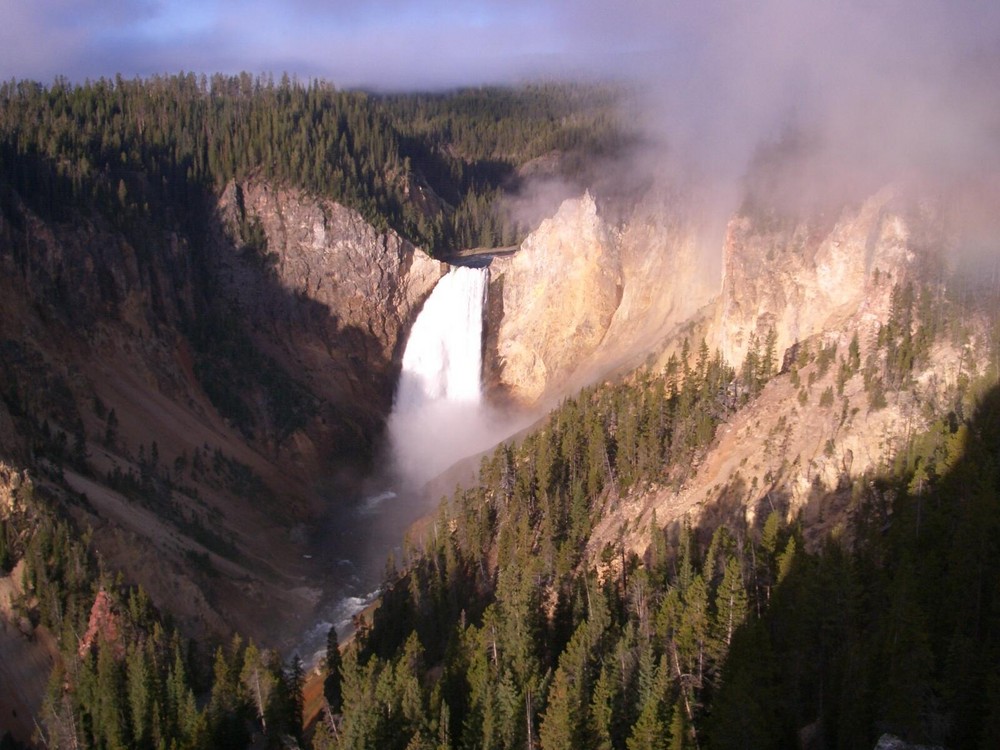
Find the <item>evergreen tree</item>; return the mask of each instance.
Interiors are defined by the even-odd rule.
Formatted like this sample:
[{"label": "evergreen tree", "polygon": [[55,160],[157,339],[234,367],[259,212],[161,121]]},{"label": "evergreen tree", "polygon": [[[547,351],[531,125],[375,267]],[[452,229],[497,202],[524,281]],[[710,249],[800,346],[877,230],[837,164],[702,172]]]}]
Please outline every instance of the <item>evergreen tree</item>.
[{"label": "evergreen tree", "polygon": [[327,674],[324,681],[324,695],[331,710],[334,714],[340,713],[341,703],[341,657],[336,628],[332,625],[328,631],[325,664]]}]

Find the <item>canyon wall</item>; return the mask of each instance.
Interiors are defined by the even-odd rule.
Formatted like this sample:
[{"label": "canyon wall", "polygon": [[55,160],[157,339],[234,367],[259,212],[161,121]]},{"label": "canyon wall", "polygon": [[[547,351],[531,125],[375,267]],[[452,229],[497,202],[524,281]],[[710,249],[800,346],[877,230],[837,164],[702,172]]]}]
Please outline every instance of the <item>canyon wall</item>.
[{"label": "canyon wall", "polygon": [[[173,230],[140,236],[96,216],[69,226],[43,221],[24,205],[8,201],[0,221],[2,375],[10,385],[0,415],[5,460],[21,465],[48,452],[68,467],[40,481],[87,499],[74,513],[90,525],[109,564],[128,570],[194,631],[218,632],[234,622],[249,630],[272,626],[255,614],[263,601],[282,602],[282,618],[308,611],[316,593],[303,584],[304,525],[320,508],[317,484],[342,466],[364,464],[388,412],[405,337],[419,309],[446,267],[391,232],[379,232],[343,206],[253,179],[229,185],[212,207],[204,238]],[[702,337],[738,369],[752,340],[775,330],[778,356],[798,342],[836,343],[842,354],[856,331],[867,353],[887,319],[893,288],[935,266],[925,248],[945,246],[932,216],[887,189],[833,214],[792,217],[743,210],[729,221],[724,241],[713,246],[695,207],[666,191],[652,191],[614,222],[590,193],[567,201],[512,254],[492,261],[484,364],[489,395],[539,407],[594,380],[645,364],[658,369],[686,336],[694,349]],[[896,404],[865,419],[818,411],[811,391],[796,423],[827,426],[785,447],[801,457],[794,469],[762,463],[754,473],[758,495],[779,473],[801,505],[817,475],[832,484],[849,451],[857,467],[873,465],[912,420],[914,406]],[[770,386],[762,398],[772,414],[718,438],[727,455],[741,455],[726,435],[754,446],[778,429],[782,400],[800,395],[786,384]],[[695,506],[704,498],[704,486],[695,491],[638,498],[629,518]],[[734,467],[709,455],[711,487],[732,484]],[[950,364],[937,380],[925,373],[920,398],[929,399],[955,378]],[[848,412],[866,410],[856,381],[846,389]],[[825,442],[837,434],[844,447],[827,455]],[[939,353],[942,362],[958,361],[950,350]]]},{"label": "canyon wall", "polygon": [[261,180],[230,184],[221,197],[218,207],[227,225],[238,235],[240,223],[258,223],[266,238],[266,263],[273,268],[282,289],[325,307],[339,329],[355,328],[365,333],[374,344],[374,351],[356,352],[389,361],[395,356],[418,309],[445,270],[443,265],[392,231],[381,233],[366,222],[357,212],[332,201],[315,198],[300,191],[276,186]]},{"label": "canyon wall", "polygon": [[723,252],[722,287],[714,323],[714,343],[729,362],[738,366],[744,359],[752,337],[762,344],[771,328],[776,333],[778,355],[794,344],[826,330],[842,328],[849,319],[855,319],[863,334],[872,336],[879,322],[886,319],[892,286],[913,276],[913,264],[929,260],[914,253],[921,235],[933,230],[919,223],[893,188],[887,187],[858,205],[846,207],[836,215],[799,217],[738,214],[729,222]]},{"label": "canyon wall", "polygon": [[[720,248],[721,278],[704,273],[714,265],[699,226],[648,198],[619,226],[609,226],[591,196],[568,201],[525,241],[517,255],[493,261],[499,301],[494,300],[498,381],[517,401],[531,404],[574,391],[585,382],[645,364],[659,370],[686,336],[694,353],[702,337],[738,374],[751,346],[762,352],[769,332],[774,330],[776,375],[758,396],[732,413],[682,485],[638,487],[622,498],[612,492],[590,545],[596,558],[605,545],[623,541],[642,554],[652,524],[730,513],[751,521],[775,508],[791,517],[802,512],[810,525],[809,538],[817,538],[846,519],[854,479],[883,465],[906,446],[910,436],[928,426],[928,414],[947,413],[960,391],[966,359],[985,356],[989,336],[971,323],[964,342],[940,335],[929,353],[912,364],[908,385],[881,404],[875,394],[883,380],[892,377],[881,335],[893,316],[893,299],[911,284],[914,316],[920,298],[930,307],[943,303],[951,239],[934,202],[914,199],[897,186],[888,186],[863,200],[824,212],[738,211],[728,222]],[[857,336],[859,365],[848,374],[841,369]],[[912,320],[913,330],[932,322]]]},{"label": "canyon wall", "polygon": [[193,205],[189,224],[138,211],[108,218],[96,211],[68,222],[44,219],[7,189],[0,218],[0,371],[5,387],[0,407],[0,460],[29,469],[39,490],[94,532],[94,543],[111,569],[126,571],[191,634],[221,634],[234,627],[257,637],[294,632],[297,619],[308,617],[318,592],[306,586],[306,523],[329,503],[319,488],[326,479],[369,458],[388,410],[406,331],[444,267],[392,232],[377,232],[355,212],[297,191],[252,181],[229,186],[211,206]]},{"label": "canyon wall", "polygon": [[761,347],[773,328],[778,358],[794,344],[825,331],[841,329],[850,321],[861,335],[871,338],[887,318],[892,288],[941,265],[947,244],[934,211],[919,211],[889,186],[863,201],[833,213],[796,216],[737,212],[727,223],[720,247],[682,199],[651,191],[618,226],[607,223],[590,194],[568,201],[525,240],[517,254],[493,260],[494,292],[502,298],[491,300],[495,341],[489,342],[494,387],[529,405],[571,390],[604,375],[648,363],[662,368],[666,354],[677,351],[679,338],[688,335],[693,350],[701,338],[739,369],[753,340]]},{"label": "canyon wall", "polygon": [[696,223],[685,218],[685,213],[658,194],[650,193],[621,225],[614,226],[603,218],[594,197],[589,194],[565,201],[554,216],[542,222],[513,256],[494,259],[491,269],[496,289],[503,299],[490,299],[497,341],[487,349],[495,358],[496,386],[519,403],[531,405],[568,393],[607,373],[639,365],[666,340],[669,334],[711,298],[711,284],[701,257],[705,251]]}]

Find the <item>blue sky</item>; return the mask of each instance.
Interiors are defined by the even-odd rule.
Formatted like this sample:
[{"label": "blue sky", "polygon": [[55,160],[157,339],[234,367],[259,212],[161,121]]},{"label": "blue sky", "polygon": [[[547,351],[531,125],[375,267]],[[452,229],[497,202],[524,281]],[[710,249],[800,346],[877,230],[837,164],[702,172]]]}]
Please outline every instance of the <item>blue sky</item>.
[{"label": "blue sky", "polygon": [[620,60],[639,51],[663,46],[663,39],[648,33],[642,22],[648,0],[573,2],[566,0],[478,0],[470,3],[439,0],[375,0],[368,2],[325,0],[0,0],[0,76],[48,81],[58,74],[77,80],[122,74],[127,77],[191,70],[198,72],[287,72],[304,77],[324,77],[341,85],[392,88],[425,87],[612,72],[628,65]]}]

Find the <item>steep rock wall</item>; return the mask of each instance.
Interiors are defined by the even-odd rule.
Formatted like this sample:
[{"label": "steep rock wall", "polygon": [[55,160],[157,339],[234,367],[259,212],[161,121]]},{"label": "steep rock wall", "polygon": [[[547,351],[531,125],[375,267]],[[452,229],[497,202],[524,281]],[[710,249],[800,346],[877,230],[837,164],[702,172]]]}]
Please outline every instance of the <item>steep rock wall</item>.
[{"label": "steep rock wall", "polygon": [[684,218],[684,212],[662,194],[651,193],[619,228],[608,225],[591,194],[564,202],[554,217],[544,221],[512,257],[495,259],[492,267],[491,320],[499,320],[495,348],[498,386],[522,403],[532,404],[579,387],[609,371],[638,365],[665,340],[672,330],[710,299],[712,289],[701,257],[703,250],[696,224]]},{"label": "steep rock wall", "polygon": [[[241,318],[250,322],[255,342],[318,397],[317,417],[300,434],[295,458],[311,474],[356,447],[364,454],[370,447],[391,407],[393,387],[409,326],[446,267],[391,231],[381,233],[368,224],[357,212],[333,202],[264,182],[252,180],[228,186],[221,197],[218,210],[229,236],[236,238],[237,251],[218,257],[228,289]],[[246,234],[255,232],[259,247],[240,245]]]},{"label": "steep rock wall", "polygon": [[494,273],[503,276],[503,317],[498,337],[497,352],[501,362],[501,380],[516,397],[527,402],[537,401],[554,382],[568,378],[602,341],[621,298],[621,265],[615,241],[609,229],[599,217],[594,199],[589,194],[580,199],[565,201],[555,216],[547,220],[524,241],[519,252],[509,260],[498,263]]},{"label": "steep rock wall", "polygon": [[444,271],[443,265],[391,231],[381,234],[363,219],[359,213],[334,202],[313,197],[296,190],[279,188],[265,182],[249,181],[229,185],[219,201],[219,209],[230,226],[238,226],[240,220],[258,221],[266,237],[269,259],[283,287],[295,295],[325,306],[340,329],[355,328],[366,333],[381,348],[379,354],[387,361],[392,360],[415,313]]},{"label": "steep rock wall", "polygon": [[618,231],[618,245],[623,277],[623,294],[601,346],[594,359],[599,368],[605,370],[631,368],[655,359],[661,348],[678,335],[679,326],[690,323],[718,291],[716,247],[712,245],[704,220],[685,197],[664,189],[653,188],[639,202]]},{"label": "steep rock wall", "polygon": [[885,319],[892,285],[906,279],[916,258],[909,239],[913,230],[893,189],[886,188],[855,207],[845,208],[833,222],[822,217],[792,218],[756,217],[740,214],[730,220],[723,250],[723,283],[715,320],[715,343],[727,361],[738,367],[746,355],[752,336],[762,343],[772,327],[776,333],[778,356],[793,344],[826,330],[840,329],[848,318],[856,317],[863,333],[872,334],[878,321]]}]

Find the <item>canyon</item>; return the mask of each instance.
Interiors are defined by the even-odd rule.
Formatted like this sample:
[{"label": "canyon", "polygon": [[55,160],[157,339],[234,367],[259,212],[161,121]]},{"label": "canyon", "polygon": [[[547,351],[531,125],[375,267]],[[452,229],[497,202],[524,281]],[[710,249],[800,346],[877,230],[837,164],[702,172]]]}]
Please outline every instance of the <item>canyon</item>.
[{"label": "canyon", "polygon": [[[0,413],[0,434],[9,462],[27,464],[42,428],[79,454],[62,467],[42,462],[29,481],[64,498],[108,566],[125,572],[190,633],[204,638],[238,628],[257,638],[291,646],[316,620],[316,606],[330,596],[318,569],[317,540],[307,532],[321,518],[353,517],[364,481],[382,454],[393,398],[414,401],[400,377],[406,342],[434,289],[466,272],[478,274],[484,324],[463,334],[482,368],[484,404],[521,415],[523,425],[583,386],[643,370],[659,373],[683,349],[717,351],[735,369],[771,335],[780,374],[725,424],[683,485],[647,484],[609,494],[586,553],[595,564],[609,543],[643,554],[653,527],[733,512],[753,524],[758,515],[777,508],[789,519],[803,512],[816,539],[847,518],[851,479],[887,462],[935,414],[952,407],[962,375],[989,350],[986,331],[974,325],[964,345],[940,342],[912,390],[873,412],[859,376],[848,381],[834,403],[820,396],[833,388],[837,371],[806,358],[796,370],[809,386],[794,385],[788,371],[802,347],[846,353],[856,338],[862,359],[872,353],[892,313],[893,292],[910,282],[943,295],[948,239],[933,211],[917,212],[893,185],[827,216],[764,216],[738,211],[728,220],[721,249],[706,244],[704,227],[685,202],[652,189],[627,217],[609,221],[590,192],[566,200],[512,252],[491,259],[488,272],[449,267],[390,231],[380,232],[345,206],[258,179],[229,183],[213,208],[213,233],[198,251],[182,236],[165,237],[165,254],[144,258],[125,236],[99,221],[75,228],[46,223],[19,202],[3,216],[2,366],[11,390]],[[397,438],[425,443],[417,474],[422,481],[493,443],[452,445],[422,416]],[[226,328],[207,334],[197,328],[200,306],[221,304]],[[236,336],[237,358],[224,365],[212,358],[228,336]],[[449,331],[455,322],[442,310],[435,327]],[[158,499],[137,501],[136,485]]]},{"label": "canyon", "polygon": [[[200,261],[184,237],[167,237],[168,254],[143,263],[127,240],[101,224],[71,229],[45,224],[23,204],[5,218],[3,331],[7,374],[53,430],[78,435],[93,471],[65,470],[65,487],[87,499],[75,511],[111,564],[125,569],[195,632],[217,632],[237,623],[260,636],[289,627],[289,613],[304,624],[319,593],[309,583],[305,526],[320,513],[336,515],[336,500],[317,488],[341,480],[349,486],[374,452],[390,410],[408,332],[446,266],[390,231],[380,234],[351,209],[264,181],[252,180],[227,186],[214,209],[217,229]],[[891,185],[831,218],[773,221],[738,213],[729,220],[722,248],[708,247],[692,209],[667,191],[650,190],[625,219],[607,221],[590,192],[567,200],[512,253],[491,260],[483,340],[484,401],[536,415],[584,385],[643,366],[659,371],[686,338],[693,352],[701,340],[738,369],[751,343],[774,331],[778,361],[801,341],[845,350],[856,332],[864,355],[887,320],[893,285],[941,278],[944,244],[933,214],[914,214]],[[795,408],[784,450],[795,459],[781,470],[754,458],[758,441],[774,431],[795,391],[779,379],[726,430],[704,460],[702,473],[680,493],[655,489],[606,515],[606,529],[630,525],[638,545],[653,508],[662,524],[707,505],[737,478],[754,487],[743,501],[751,509],[780,484],[794,498],[787,512],[794,513],[814,490],[817,477],[834,490],[846,454],[853,455],[855,474],[869,468],[919,425],[918,402],[943,399],[956,382],[964,355],[947,347],[938,353],[911,402],[843,423],[815,405]],[[195,262],[210,263],[230,316],[247,321],[253,346],[266,358],[245,363],[291,374],[277,386],[301,392],[308,416],[292,427],[282,427],[267,383],[229,370],[253,415],[247,427],[215,404],[204,382],[212,363],[199,360],[190,326],[200,289]],[[172,518],[128,499],[104,477],[161,472],[169,479]],[[3,412],[4,441],[13,456],[27,457],[30,447],[8,410]],[[288,605],[280,624],[257,616],[261,603],[276,597]],[[258,227],[267,250],[261,254],[243,240],[249,226]],[[863,411],[859,393],[848,391],[849,411]],[[968,343],[974,359],[985,345],[980,335]],[[836,455],[824,456],[820,448],[836,436]],[[216,571],[207,574],[191,562],[207,559]]]},{"label": "canyon", "polygon": [[1000,289],[991,162],[941,172],[925,158],[862,164],[808,114],[765,137],[749,128],[745,153],[704,152],[649,126],[643,94],[618,85],[546,84],[406,95],[343,90],[325,82],[239,75],[0,84],[0,741],[63,747],[590,747],[871,747],[885,731],[931,746],[996,746],[996,527]]}]

